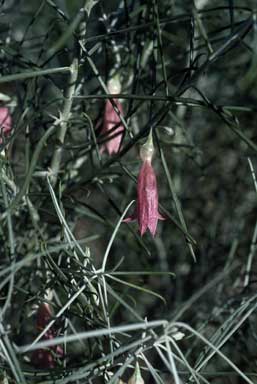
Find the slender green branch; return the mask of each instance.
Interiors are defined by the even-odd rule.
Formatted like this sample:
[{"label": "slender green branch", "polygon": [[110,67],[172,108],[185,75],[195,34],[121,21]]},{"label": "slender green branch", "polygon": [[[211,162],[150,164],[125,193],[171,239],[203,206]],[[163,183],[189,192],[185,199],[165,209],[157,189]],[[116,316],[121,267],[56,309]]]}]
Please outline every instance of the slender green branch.
[{"label": "slender green branch", "polygon": [[73,96],[75,92],[76,83],[78,75],[78,59],[74,58],[70,68],[70,72],[71,74],[70,79],[66,93],[63,107],[63,111],[61,112],[59,128],[57,132],[57,141],[51,164],[52,176],[52,183],[54,184],[56,183],[60,166],[65,138],[68,126],[68,123],[71,111],[73,99]]},{"label": "slender green branch", "polygon": [[[53,173],[51,180],[53,185],[56,183],[61,162],[62,157],[63,147],[68,127],[68,123],[71,111],[73,101],[73,97],[75,93],[76,84],[78,76],[78,70],[79,62],[77,57],[74,58],[70,67],[71,76],[70,77],[70,81],[68,87],[66,91],[65,100],[63,106],[63,110],[61,114],[60,121],[60,125],[59,129],[57,133],[57,142],[51,164],[51,168]],[[86,14],[87,19],[89,18],[92,8],[97,4],[98,0],[86,0],[83,7],[79,12],[65,34],[61,38],[53,52],[56,52],[56,49],[61,47],[65,43],[67,39],[75,30],[78,26],[82,20],[84,15]],[[84,31],[86,28],[86,22],[84,22]]]},{"label": "slender green branch", "polygon": [[70,72],[70,67],[59,67],[57,68],[48,68],[50,69],[31,71],[25,72],[8,75],[0,77],[0,83],[4,83],[32,78],[48,75],[59,73],[63,73]]}]

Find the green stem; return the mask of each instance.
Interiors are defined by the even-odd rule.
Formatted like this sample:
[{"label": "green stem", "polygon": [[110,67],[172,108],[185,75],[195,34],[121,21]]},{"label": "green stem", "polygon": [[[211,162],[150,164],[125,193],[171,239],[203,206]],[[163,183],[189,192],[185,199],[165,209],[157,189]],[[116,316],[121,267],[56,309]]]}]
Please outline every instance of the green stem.
[{"label": "green stem", "polygon": [[51,180],[54,186],[55,182],[56,183],[61,162],[63,147],[68,126],[68,123],[72,106],[73,98],[75,91],[76,84],[78,75],[78,59],[74,58],[72,63],[70,67],[70,74],[71,72],[70,81],[66,93],[63,108],[61,115],[61,119],[58,131],[57,132],[57,141],[52,160],[51,164],[52,176]]},{"label": "green stem", "polygon": [[[58,174],[60,168],[64,143],[68,127],[68,123],[71,111],[78,75],[78,69],[79,65],[78,58],[75,56],[70,67],[71,76],[70,77],[70,82],[67,89],[63,109],[61,116],[61,120],[59,129],[57,133],[57,142],[51,164],[52,175],[51,180],[52,184],[55,185],[57,180]],[[85,0],[84,6],[79,12],[65,34],[63,35],[55,48],[55,50],[60,48],[65,42],[69,36],[73,33],[80,23],[86,12],[86,20],[84,23],[84,32],[86,29],[86,25],[92,9],[99,0]]]},{"label": "green stem", "polygon": [[61,73],[70,72],[70,67],[59,67],[57,68],[51,68],[43,70],[39,70],[26,72],[18,73],[10,75],[8,75],[0,77],[0,83],[4,83],[13,81],[22,80],[30,78],[34,78],[36,77],[48,75],[57,73]]}]

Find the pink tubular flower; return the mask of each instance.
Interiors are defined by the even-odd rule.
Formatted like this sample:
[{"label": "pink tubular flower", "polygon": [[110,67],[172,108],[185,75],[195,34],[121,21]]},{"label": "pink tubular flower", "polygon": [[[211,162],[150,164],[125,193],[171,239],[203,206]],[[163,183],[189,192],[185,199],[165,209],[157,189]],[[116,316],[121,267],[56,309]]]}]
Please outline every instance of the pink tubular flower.
[{"label": "pink tubular flower", "polygon": [[145,233],[148,228],[152,235],[154,236],[156,232],[158,220],[163,218],[158,211],[158,197],[157,182],[155,173],[150,161],[149,160],[145,160],[141,168],[138,179],[137,192],[137,217],[139,225],[141,237]]},{"label": "pink tubular flower", "polygon": [[[54,368],[56,364],[54,356],[62,357],[64,353],[61,346],[52,346],[47,349],[39,349],[34,351],[31,358],[31,361],[33,365],[39,368],[50,368],[48,369]],[[43,331],[48,324],[51,320],[53,315],[50,307],[48,303],[42,303],[39,307],[37,312],[36,323],[37,328],[39,332]],[[57,331],[54,325],[41,337],[45,340],[49,340],[54,339],[57,335]]]},{"label": "pink tubular flower", "polygon": [[[103,144],[102,151],[106,149],[109,154],[110,155],[114,153],[118,153],[120,146],[124,129],[124,127],[119,116],[113,107],[112,103],[107,99],[105,106],[104,119],[103,124],[103,128],[102,133],[106,135],[108,134],[107,139],[107,141]],[[121,104],[118,99],[112,99],[117,108],[119,112],[123,115],[123,109]],[[108,139],[109,135],[111,137]],[[109,130],[110,132],[108,135]]]},{"label": "pink tubular flower", "polygon": [[11,123],[12,125],[11,117],[9,111],[10,110],[6,107],[0,107],[0,144],[2,144],[3,140],[2,138],[9,135],[8,134],[11,132]]},{"label": "pink tubular flower", "polygon": [[130,217],[124,220],[126,222],[133,221],[131,220],[137,219],[139,226],[141,236],[145,233],[148,228],[152,235],[154,236],[156,232],[158,220],[162,220],[164,219],[160,214],[158,210],[158,197],[157,182],[155,172],[151,164],[153,153],[153,148],[152,139],[150,136],[147,142],[142,148],[140,152],[143,163],[139,173],[137,185],[137,201],[136,212]]},{"label": "pink tubular flower", "polygon": [[[106,100],[104,113],[102,133],[108,137],[106,137],[107,141],[102,145],[101,151],[106,150],[110,155],[119,151],[124,130],[124,126],[121,121],[120,115],[124,116],[123,115],[123,108],[121,102],[116,98],[112,99],[112,100],[117,109],[118,113],[116,111],[113,106],[112,102],[110,100]],[[121,84],[117,75],[109,80],[107,86],[109,93],[115,95],[121,93]]]}]

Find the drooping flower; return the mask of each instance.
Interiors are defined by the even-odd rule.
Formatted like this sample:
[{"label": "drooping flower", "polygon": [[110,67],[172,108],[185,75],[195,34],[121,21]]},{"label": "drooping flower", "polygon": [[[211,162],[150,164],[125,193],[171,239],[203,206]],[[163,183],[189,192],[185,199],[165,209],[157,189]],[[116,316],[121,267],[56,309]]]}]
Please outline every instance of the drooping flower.
[{"label": "drooping flower", "polygon": [[[42,369],[46,368],[50,369],[56,366],[55,356],[58,357],[62,357],[64,353],[62,346],[53,346],[46,349],[39,349],[34,351],[31,357],[31,361],[33,365],[37,367]],[[39,307],[37,311],[36,320],[36,326],[39,332],[42,332],[52,319],[53,315],[52,311],[48,303],[42,303]],[[54,339],[57,335],[57,330],[54,323],[54,325],[46,331],[42,337],[43,340],[49,340]]]},{"label": "drooping flower", "polygon": [[12,127],[12,122],[9,110],[7,107],[0,107],[0,143],[1,145],[3,141],[3,137],[5,137],[9,135],[11,131]]},{"label": "drooping flower", "polygon": [[130,217],[124,220],[126,222],[133,221],[131,220],[137,219],[141,236],[142,236],[148,228],[152,235],[154,236],[156,232],[158,220],[162,220],[164,219],[161,215],[158,210],[158,193],[156,175],[151,163],[153,155],[154,150],[151,133],[146,143],[142,147],[140,153],[141,158],[143,162],[139,173],[137,185],[137,201],[136,210],[134,214]]},{"label": "drooping flower", "polygon": [[[118,114],[115,110],[110,100],[106,100],[104,113],[103,126],[102,133],[106,135],[106,142],[102,146],[101,151],[107,150],[108,154],[110,155],[119,151],[124,130],[124,126],[121,121],[119,114],[123,116],[123,108],[121,103],[118,99],[114,98],[112,100],[118,110]],[[119,80],[116,78],[112,78],[108,83],[108,91],[112,94],[118,94],[121,90],[121,86]]]}]

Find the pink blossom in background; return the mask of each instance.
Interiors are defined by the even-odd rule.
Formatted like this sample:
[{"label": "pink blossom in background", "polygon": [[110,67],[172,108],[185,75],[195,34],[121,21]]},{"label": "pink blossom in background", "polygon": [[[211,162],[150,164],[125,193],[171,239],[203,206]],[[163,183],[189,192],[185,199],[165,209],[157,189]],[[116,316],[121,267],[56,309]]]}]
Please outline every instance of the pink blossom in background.
[{"label": "pink blossom in background", "polygon": [[55,363],[54,357],[51,351],[50,350],[40,349],[39,349],[34,351],[31,357],[31,361],[34,366],[41,369],[50,369],[55,368],[56,364]]},{"label": "pink blossom in background", "polygon": [[[118,153],[120,146],[124,130],[124,127],[119,116],[114,109],[112,103],[107,99],[105,106],[103,125],[102,133],[106,135],[111,131],[106,138],[107,141],[102,145],[101,151],[107,150],[108,154],[110,155],[114,153]],[[113,101],[121,115],[123,115],[123,108],[121,104],[118,99],[113,99]],[[109,136],[111,137],[109,140]]]},{"label": "pink blossom in background", "polygon": [[[62,346],[54,346],[47,349],[39,349],[34,351],[32,355],[31,360],[34,366],[44,369],[45,367],[50,369],[55,367],[56,363],[54,357],[55,353],[58,357],[62,357],[64,353]],[[48,303],[42,303],[39,307],[37,312],[36,321],[36,326],[39,332],[42,332],[49,323],[53,316],[52,311]],[[54,323],[53,326],[43,335],[42,340],[49,340],[54,339],[57,335],[57,331]]]},{"label": "pink blossom in background", "polygon": [[41,369],[51,369],[56,367],[56,364],[55,355],[59,357],[63,357],[64,353],[62,347],[58,346],[52,346],[54,347],[49,347],[49,349],[40,349],[33,351],[31,358],[31,361],[34,366]]},{"label": "pink blossom in background", "polygon": [[12,122],[8,107],[0,107],[0,143],[1,145],[3,141],[2,137],[4,136],[8,136],[10,134],[12,127]]},{"label": "pink blossom in background", "polygon": [[39,331],[42,331],[48,323],[49,323],[53,316],[52,313],[50,306],[48,303],[42,303],[39,307],[37,311],[36,320],[36,324]]}]

